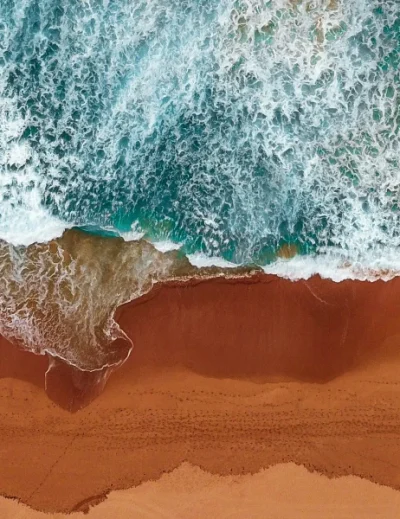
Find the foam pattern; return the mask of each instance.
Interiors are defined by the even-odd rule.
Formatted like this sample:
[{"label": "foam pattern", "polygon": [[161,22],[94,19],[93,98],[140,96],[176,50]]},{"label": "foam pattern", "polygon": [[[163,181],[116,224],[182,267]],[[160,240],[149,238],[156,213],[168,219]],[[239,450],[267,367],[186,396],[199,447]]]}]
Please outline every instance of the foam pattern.
[{"label": "foam pattern", "polygon": [[328,248],[351,262],[391,253],[399,247],[399,110],[400,5],[397,0],[155,0],[151,2],[123,0],[4,0],[0,7],[0,236],[16,245],[44,241],[73,225],[127,232],[133,227],[155,242],[170,241],[181,244],[183,252],[221,258],[229,262],[267,264],[274,260],[277,249],[286,243],[295,243],[302,254],[323,254]]}]

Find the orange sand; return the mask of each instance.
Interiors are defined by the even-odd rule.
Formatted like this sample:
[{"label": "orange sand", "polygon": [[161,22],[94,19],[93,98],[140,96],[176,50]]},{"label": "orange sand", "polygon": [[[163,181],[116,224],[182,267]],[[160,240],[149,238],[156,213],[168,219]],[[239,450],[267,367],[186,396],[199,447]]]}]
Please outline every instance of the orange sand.
[{"label": "orange sand", "polygon": [[186,463],[170,473],[165,474],[157,481],[144,483],[138,487],[128,490],[111,492],[106,501],[91,509],[87,515],[79,511],[72,515],[58,514],[47,514],[35,511],[12,500],[0,498],[0,514],[3,519],[84,519],[121,519],[125,518],[144,519],[196,519],[208,517],[223,519],[359,519],[397,519],[400,514],[400,493],[388,488],[351,476],[330,480],[293,464],[280,464],[253,475],[239,476],[219,476],[210,474]]},{"label": "orange sand", "polygon": [[[144,511],[157,503],[149,488],[166,501],[164,517],[244,517],[234,500],[229,510],[231,488],[237,486],[256,518],[281,517],[398,517],[398,492],[354,479],[327,480],[317,476],[317,472],[331,477],[353,475],[400,490],[400,279],[385,283],[334,283],[317,279],[296,283],[265,276],[254,283],[217,281],[185,286],[156,288],[150,295],[119,310],[118,321],[135,342],[135,350],[128,362],[112,375],[104,392],[85,408],[73,414],[58,407],[44,394],[42,381],[46,366],[45,359],[19,352],[4,341],[0,346],[0,464],[0,494],[16,497],[36,509],[53,512],[85,511],[90,504],[98,504],[110,490],[125,489],[159,477],[187,462],[208,472],[200,477],[211,478],[207,489],[185,496],[190,511],[175,507],[181,472],[123,494],[116,494],[92,512],[131,499]],[[62,377],[54,377],[49,394],[67,408],[84,401],[84,385],[70,385],[74,377],[64,370]],[[315,472],[309,476],[302,471],[301,482],[292,483],[299,469],[277,467],[257,475],[260,469],[292,461]],[[271,508],[266,487],[275,489],[275,510]],[[185,465],[184,470],[196,474],[186,479],[196,487],[197,471]],[[242,475],[238,483],[212,475]],[[210,499],[221,491],[221,500]],[[282,481],[290,479],[286,491]],[[132,517],[122,513],[114,517]]]}]

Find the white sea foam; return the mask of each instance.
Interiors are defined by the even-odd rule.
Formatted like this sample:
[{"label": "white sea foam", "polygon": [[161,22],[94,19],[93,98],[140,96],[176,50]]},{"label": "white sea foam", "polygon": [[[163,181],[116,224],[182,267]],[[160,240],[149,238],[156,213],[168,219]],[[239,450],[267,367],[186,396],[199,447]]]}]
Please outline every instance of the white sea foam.
[{"label": "white sea foam", "polygon": [[124,232],[116,231],[113,227],[113,231],[118,233],[125,241],[138,241],[143,238],[154,246],[156,250],[160,252],[165,253],[170,251],[179,250],[183,244],[174,242],[168,239],[154,241],[149,239],[145,236],[145,232],[137,225],[133,224],[130,231]]},{"label": "white sea foam", "polygon": [[132,224],[131,229],[128,231],[119,231],[115,228],[111,228],[109,229],[116,233],[121,237],[127,242],[134,241],[138,241],[144,236],[145,232],[140,229],[136,224]]},{"label": "white sea foam", "polygon": [[163,241],[159,241],[151,242],[155,248],[159,251],[163,253],[175,250],[179,250],[182,246],[182,244],[173,242],[174,241],[166,240],[161,240]]},{"label": "white sea foam", "polygon": [[25,142],[26,143],[14,143],[10,148],[7,153],[6,160],[10,166],[16,166],[20,167],[26,164],[31,155],[31,150],[29,145]]},{"label": "white sea foam", "polygon": [[278,258],[275,262],[263,267],[263,271],[268,274],[272,274],[295,281],[295,280],[308,279],[314,275],[318,275],[323,278],[330,279],[336,282],[340,282],[348,279],[373,282],[380,279],[387,281],[400,275],[400,255],[396,256],[389,252],[387,257],[383,255],[378,258],[376,256],[366,257],[360,261],[353,262],[332,254],[326,254],[307,256],[299,255],[289,259]]},{"label": "white sea foam", "polygon": [[200,268],[205,267],[210,267],[212,266],[224,268],[235,268],[239,266],[222,258],[214,256],[215,257],[211,257],[201,253],[197,253],[193,254],[186,255],[189,261],[193,266]]},{"label": "white sea foam", "polygon": [[131,231],[123,232],[119,232],[119,234],[124,240],[125,241],[129,242],[130,241],[137,241],[141,239],[144,235],[146,233],[142,232],[133,230]]},{"label": "white sea foam", "polygon": [[[380,279],[386,281],[394,278],[400,276],[400,255],[389,257],[382,256],[377,258],[373,255],[363,260],[350,263],[349,260],[330,254],[323,254],[319,255],[298,255],[289,259],[279,258],[273,262],[262,267],[264,273],[274,275],[294,281],[301,280],[306,280],[316,275],[326,279],[330,279],[336,282],[340,282],[346,280],[356,280],[373,282]],[[188,255],[189,262],[198,268],[215,266],[227,269],[232,269],[242,266],[217,257],[208,257],[203,254]]]},{"label": "white sea foam", "polygon": [[16,100],[8,97],[5,93],[4,77],[0,77],[0,239],[15,245],[27,245],[37,242],[43,243],[59,236],[69,227],[66,223],[50,214],[45,208],[42,202],[43,192],[41,185],[43,180],[33,164],[38,159],[28,141],[21,140],[21,136],[28,123],[22,116],[18,109]]},{"label": "white sea foam", "polygon": [[56,238],[61,236],[65,230],[71,227],[51,215],[41,207],[32,212],[31,208],[22,208],[18,211],[14,212],[15,219],[12,228],[6,223],[0,220],[0,239],[4,240],[13,245],[18,246],[20,245],[27,246],[33,243],[45,243]]}]

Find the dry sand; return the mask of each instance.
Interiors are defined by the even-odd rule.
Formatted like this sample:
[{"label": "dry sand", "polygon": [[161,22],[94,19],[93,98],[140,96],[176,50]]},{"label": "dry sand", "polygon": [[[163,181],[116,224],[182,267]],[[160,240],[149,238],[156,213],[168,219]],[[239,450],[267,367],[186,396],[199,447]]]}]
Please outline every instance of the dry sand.
[{"label": "dry sand", "polygon": [[9,499],[0,498],[0,512],[2,519],[111,519],[199,519],[208,517],[222,519],[397,519],[400,514],[400,493],[352,476],[343,477],[332,480],[292,464],[280,464],[253,475],[237,476],[220,476],[210,474],[185,463],[172,472],[164,475],[157,481],[144,483],[134,489],[111,492],[106,501],[91,509],[86,516],[82,511],[71,514],[47,514],[33,510],[26,506]]},{"label": "dry sand", "polygon": [[[136,348],[128,362],[110,378],[105,391],[83,410],[71,414],[53,403],[42,390],[46,359],[19,352],[3,340],[0,351],[0,495],[18,498],[35,509],[54,513],[86,510],[93,503],[92,517],[183,517],[292,518],[399,517],[400,461],[400,283],[335,283],[314,279],[302,284],[269,278],[257,283],[210,282],[182,287],[162,287],[147,297],[118,311],[119,322],[134,340]],[[9,517],[25,517],[27,508],[4,499],[1,504],[11,510]],[[76,393],[68,391],[66,377],[59,381],[59,393],[50,393],[56,400],[65,389],[64,406]],[[98,505],[109,491],[134,487],[131,491],[111,493],[108,500]],[[319,474],[332,478],[353,475],[362,478],[327,479]],[[311,473],[287,463],[293,462],[315,472]],[[26,517],[36,517],[31,510]]]}]

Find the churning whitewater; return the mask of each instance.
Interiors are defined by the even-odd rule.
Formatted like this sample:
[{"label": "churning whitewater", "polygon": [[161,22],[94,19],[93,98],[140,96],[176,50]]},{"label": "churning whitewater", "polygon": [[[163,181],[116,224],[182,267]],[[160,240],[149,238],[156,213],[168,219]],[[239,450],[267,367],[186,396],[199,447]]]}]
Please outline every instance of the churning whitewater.
[{"label": "churning whitewater", "polygon": [[0,195],[1,199],[0,236],[11,243],[25,245],[59,236],[66,227],[79,226],[100,234],[105,228],[121,234],[132,229],[153,241],[168,240],[180,244],[184,253],[218,257],[236,263],[269,264],[282,244],[293,243],[301,254],[326,254],[328,250],[351,261],[382,259],[400,246],[399,193],[399,92],[400,6],[397,0],[211,0],[203,1],[161,0],[132,2],[128,0],[4,0],[0,7]]}]

